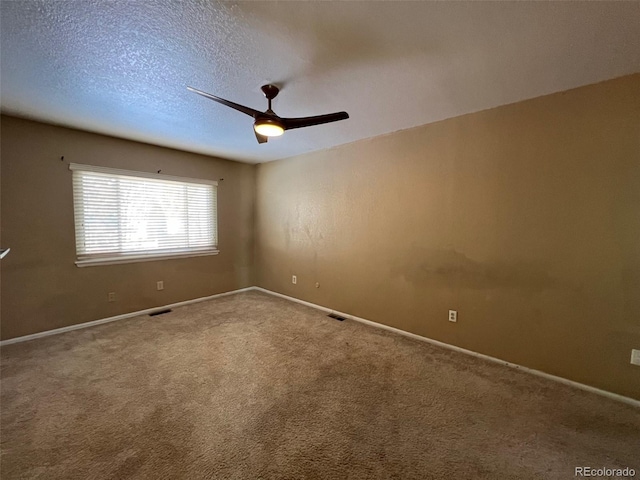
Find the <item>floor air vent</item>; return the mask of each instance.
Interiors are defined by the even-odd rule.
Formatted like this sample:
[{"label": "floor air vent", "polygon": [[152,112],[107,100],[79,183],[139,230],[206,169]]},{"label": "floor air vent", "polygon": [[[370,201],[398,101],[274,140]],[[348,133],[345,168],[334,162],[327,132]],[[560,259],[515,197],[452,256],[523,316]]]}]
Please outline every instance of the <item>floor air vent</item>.
[{"label": "floor air vent", "polygon": [[166,310],[161,310],[150,313],[149,316],[155,316],[164,314],[169,313],[173,310],[169,309],[164,309]]},{"label": "floor air vent", "polygon": [[334,319],[335,319],[339,321],[343,321],[347,318],[334,313],[331,313],[327,316]]}]

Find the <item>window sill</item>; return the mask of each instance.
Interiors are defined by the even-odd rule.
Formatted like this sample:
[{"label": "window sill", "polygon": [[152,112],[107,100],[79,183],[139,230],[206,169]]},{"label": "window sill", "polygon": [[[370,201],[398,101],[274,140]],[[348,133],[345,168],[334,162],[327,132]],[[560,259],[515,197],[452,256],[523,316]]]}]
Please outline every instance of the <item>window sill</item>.
[{"label": "window sill", "polygon": [[172,259],[206,256],[219,254],[219,249],[196,252],[190,252],[157,254],[135,255],[118,256],[110,257],[94,258],[78,260],[75,263],[77,267],[84,267],[108,265],[132,263],[151,261],[156,261]]}]

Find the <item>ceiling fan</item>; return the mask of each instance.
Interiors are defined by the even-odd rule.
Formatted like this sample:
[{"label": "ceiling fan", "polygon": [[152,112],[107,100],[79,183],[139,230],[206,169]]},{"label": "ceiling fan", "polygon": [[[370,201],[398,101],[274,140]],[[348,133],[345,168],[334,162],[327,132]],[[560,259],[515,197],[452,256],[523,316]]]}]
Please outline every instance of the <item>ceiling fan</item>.
[{"label": "ceiling fan", "polygon": [[283,118],[276,115],[271,108],[271,102],[278,94],[279,88],[271,83],[260,87],[268,101],[268,108],[265,112],[261,112],[252,108],[241,105],[191,87],[187,85],[187,89],[214,101],[232,108],[254,118],[254,129],[258,144],[266,143],[269,137],[282,135],[286,130],[323,124],[350,118],[347,112],[339,112],[328,114],[308,117],[290,118]]}]

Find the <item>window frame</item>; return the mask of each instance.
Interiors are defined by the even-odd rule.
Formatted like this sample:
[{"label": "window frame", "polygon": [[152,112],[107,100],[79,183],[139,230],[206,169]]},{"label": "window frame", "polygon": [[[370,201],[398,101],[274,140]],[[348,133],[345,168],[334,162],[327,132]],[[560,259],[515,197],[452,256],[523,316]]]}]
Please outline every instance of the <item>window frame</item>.
[{"label": "window frame", "polygon": [[[74,233],[75,240],[74,247],[76,259],[75,264],[79,267],[120,264],[183,258],[206,256],[219,254],[219,240],[217,206],[217,181],[167,175],[156,173],[132,171],[128,170],[74,163],[70,163],[69,168],[72,172],[72,198]],[[209,185],[213,187],[214,217],[214,237],[216,245],[212,247],[186,249],[182,252],[177,249],[154,252],[143,252],[91,254],[84,255],[78,253],[78,230],[76,221],[77,217],[76,208],[80,202],[76,201],[73,175],[75,171],[82,172],[97,173],[147,179],[196,184]]]}]

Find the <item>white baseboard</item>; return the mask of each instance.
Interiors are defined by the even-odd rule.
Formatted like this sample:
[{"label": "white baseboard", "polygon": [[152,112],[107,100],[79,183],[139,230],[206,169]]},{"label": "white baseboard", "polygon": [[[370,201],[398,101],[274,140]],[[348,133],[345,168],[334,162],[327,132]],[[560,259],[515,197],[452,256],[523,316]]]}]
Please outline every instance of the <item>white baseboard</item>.
[{"label": "white baseboard", "polygon": [[23,336],[0,341],[0,347],[11,344],[23,342],[35,339],[63,333],[79,329],[82,329],[129,318],[141,315],[145,315],[159,310],[175,308],[186,305],[200,302],[234,294],[246,291],[252,290],[256,287],[249,287],[204,297],[197,298],[167,305],[154,307],[147,309],[96,320],[45,331]]},{"label": "white baseboard", "polygon": [[435,340],[382,324],[331,309],[259,287],[252,287],[253,289],[329,313],[334,313],[352,320],[360,322],[374,327],[383,329],[411,338],[469,355],[516,369],[541,377],[561,383],[576,388],[593,393],[640,408],[640,400],[638,400],[603,390],[587,385],[523,366],[473,351]]}]

